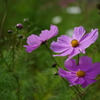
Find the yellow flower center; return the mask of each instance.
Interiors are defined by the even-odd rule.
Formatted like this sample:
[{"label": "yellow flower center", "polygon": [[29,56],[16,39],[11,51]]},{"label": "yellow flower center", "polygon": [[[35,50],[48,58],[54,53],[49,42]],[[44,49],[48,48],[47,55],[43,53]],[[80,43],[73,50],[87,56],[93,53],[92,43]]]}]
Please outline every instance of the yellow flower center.
[{"label": "yellow flower center", "polygon": [[79,77],[84,77],[85,76],[85,72],[83,71],[79,71],[75,74]]},{"label": "yellow flower center", "polygon": [[79,42],[75,39],[74,38],[71,42],[72,47],[77,47],[79,44]]}]

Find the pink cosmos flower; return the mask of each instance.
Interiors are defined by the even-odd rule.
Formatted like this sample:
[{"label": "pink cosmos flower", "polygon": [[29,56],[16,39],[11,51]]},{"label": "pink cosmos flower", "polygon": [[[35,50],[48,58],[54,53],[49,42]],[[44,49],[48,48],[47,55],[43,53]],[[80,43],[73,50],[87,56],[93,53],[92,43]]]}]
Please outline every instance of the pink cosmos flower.
[{"label": "pink cosmos flower", "polygon": [[53,25],[51,25],[50,28],[50,30],[44,30],[40,32],[42,33],[38,36],[34,34],[30,35],[27,39],[27,44],[29,45],[24,45],[25,48],[26,46],[26,51],[30,53],[31,52],[39,47],[42,43],[47,41],[51,38],[57,35],[58,34],[58,30],[57,26]]},{"label": "pink cosmos flower", "polygon": [[54,56],[63,56],[70,55],[68,56],[68,60],[70,59],[81,52],[84,53],[85,53],[85,49],[91,45],[91,44],[95,42],[98,37],[98,29],[94,29],[94,30],[92,29],[90,33],[85,34],[85,31],[83,27],[81,26],[79,27],[75,27],[74,29],[74,33],[72,37],[72,38],[65,35],[60,36],[57,41],[58,42],[53,41],[51,44],[51,48],[55,53],[59,53],[61,54],[53,55]]},{"label": "pink cosmos flower", "polygon": [[92,64],[92,59],[90,57],[84,56],[85,57],[80,57],[79,61],[79,65],[76,64],[75,59],[71,59],[67,61],[65,61],[65,64],[64,64],[66,68],[67,69],[70,71],[66,71],[61,68],[60,67],[58,72],[60,76],[67,79],[71,84],[70,86],[76,85],[77,84],[81,84],[83,88],[84,88],[90,84],[94,83],[95,82],[97,81],[93,78],[97,78],[96,77],[100,72],[100,63],[99,62]]}]

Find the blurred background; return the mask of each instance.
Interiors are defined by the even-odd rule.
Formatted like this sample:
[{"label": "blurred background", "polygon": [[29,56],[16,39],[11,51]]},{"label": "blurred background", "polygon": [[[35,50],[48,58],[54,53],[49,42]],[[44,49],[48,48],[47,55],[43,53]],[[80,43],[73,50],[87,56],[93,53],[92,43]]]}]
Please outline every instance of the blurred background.
[{"label": "blurred background", "polygon": [[[55,75],[56,71],[56,69],[51,67],[54,62],[51,57],[45,46],[41,46],[36,50],[31,53],[27,53],[24,47],[22,46],[27,44],[26,41],[28,36],[32,34],[40,35],[41,30],[50,29],[50,25],[52,24],[58,26],[59,31],[58,36],[54,37],[53,38],[49,40],[48,45],[49,47],[51,42],[55,40],[56,42],[57,37],[58,37],[63,34],[64,35],[72,36],[74,27],[83,26],[86,30],[87,34],[92,29],[96,28],[100,29],[100,0],[1,0],[0,3],[0,50],[0,85],[0,100],[78,100],[76,95],[62,79],[57,75]],[[99,37],[95,44],[91,45],[88,49],[86,49],[87,53],[85,54],[93,58],[93,62],[100,62],[100,52],[99,54],[100,48],[100,42]],[[99,100],[100,96],[100,81],[98,81],[91,90],[84,95],[83,100]],[[67,57],[55,57],[56,60],[62,68],[64,68],[64,64],[63,64],[66,58]],[[16,30],[16,24],[20,23],[24,26],[21,30]],[[13,32],[8,32],[8,30],[10,30]],[[80,88],[80,91],[84,90]],[[8,71],[10,68],[10,72]]]}]

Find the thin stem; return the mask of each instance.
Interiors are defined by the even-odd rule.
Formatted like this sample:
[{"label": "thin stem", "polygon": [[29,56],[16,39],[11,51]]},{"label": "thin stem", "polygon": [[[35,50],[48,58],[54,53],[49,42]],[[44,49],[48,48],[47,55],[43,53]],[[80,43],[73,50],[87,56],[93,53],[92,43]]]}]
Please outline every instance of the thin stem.
[{"label": "thin stem", "polygon": [[79,99],[80,100],[82,100],[81,94],[78,95]]},{"label": "thin stem", "polygon": [[4,61],[4,62],[8,68],[9,72],[12,72],[12,70],[11,70],[9,65],[6,61],[3,56],[3,53],[1,52],[1,48],[0,51],[2,61]]},{"label": "thin stem", "polygon": [[15,50],[14,45],[12,49],[13,49],[13,72],[15,70],[14,66],[15,62],[14,61],[15,57],[14,56]]},{"label": "thin stem", "polygon": [[78,93],[78,94],[82,94],[81,93],[75,85],[73,87],[75,88]]},{"label": "thin stem", "polygon": [[[59,66],[59,65],[56,61],[52,55],[52,54],[49,48],[45,42],[45,45],[49,52],[51,56],[55,63]],[[62,77],[63,81],[66,81],[64,82],[68,85],[70,84],[63,78]],[[78,96],[78,92],[77,94],[78,91],[76,92],[73,88],[72,86],[71,88]],[[58,70],[57,66],[56,69]]]},{"label": "thin stem", "polygon": [[17,82],[18,88],[17,92],[18,100],[20,100],[20,84],[19,79],[16,74],[15,74],[13,70],[12,71],[9,65],[6,61],[3,56],[3,53],[2,53],[0,48],[1,58],[4,62],[8,68],[9,72],[11,72],[16,80]]},{"label": "thin stem", "polygon": [[[49,48],[45,42],[45,45],[51,56],[55,63],[59,66],[59,65],[52,55],[52,54]],[[57,66],[56,69],[58,70]]]},{"label": "thin stem", "polygon": [[2,20],[0,31],[0,38],[1,36],[3,27],[5,20],[7,14],[8,4],[7,0],[5,0],[6,4],[5,12]]},{"label": "thin stem", "polygon": [[18,88],[17,92],[18,100],[22,100],[20,98],[20,83],[19,79],[14,72],[13,75],[15,78],[17,82]]}]

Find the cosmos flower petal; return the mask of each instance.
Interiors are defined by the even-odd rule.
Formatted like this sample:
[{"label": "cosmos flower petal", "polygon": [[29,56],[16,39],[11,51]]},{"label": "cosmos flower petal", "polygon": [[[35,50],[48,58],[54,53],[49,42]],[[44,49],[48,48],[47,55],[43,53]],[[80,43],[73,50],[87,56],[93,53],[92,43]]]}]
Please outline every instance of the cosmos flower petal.
[{"label": "cosmos flower petal", "polygon": [[75,27],[74,29],[74,33],[72,38],[75,39],[77,39],[79,41],[81,39],[85,32],[84,28],[81,26],[79,27]]},{"label": "cosmos flower petal", "polygon": [[27,43],[30,47],[31,46],[38,44],[42,44],[40,43],[42,42],[39,36],[33,34],[28,37],[27,38]]},{"label": "cosmos flower petal", "polygon": [[86,53],[85,50],[78,47],[80,52],[82,52],[84,55]]},{"label": "cosmos flower petal", "polygon": [[58,39],[57,41],[58,43],[67,45],[71,46],[71,44],[70,44],[72,40],[71,38],[65,35],[61,35]]},{"label": "cosmos flower petal", "polygon": [[98,29],[94,29],[96,30],[93,30],[89,33],[83,36],[81,40],[80,39],[80,43],[79,48],[82,50],[86,49],[88,47],[95,42],[98,37]]},{"label": "cosmos flower petal", "polygon": [[58,34],[58,30],[57,26],[53,25],[50,26],[50,31],[48,30],[44,30],[40,32],[42,33],[38,36],[33,34],[28,37],[27,40],[27,44],[29,45],[24,45],[25,48],[26,46],[26,51],[29,52],[31,52],[37,48],[43,43],[47,42],[47,40],[54,36],[56,36]]},{"label": "cosmos flower petal", "polygon": [[81,52],[79,51],[78,47],[77,47],[74,49],[73,50],[69,55],[67,61]]},{"label": "cosmos flower petal", "polygon": [[100,72],[100,62],[96,62],[98,63],[95,63],[91,66],[90,67],[86,72],[86,77],[90,78],[91,79],[96,78],[96,77]]},{"label": "cosmos flower petal", "polygon": [[30,53],[34,50],[38,48],[40,45],[36,45],[32,46],[24,45],[25,48],[26,46],[26,52]]},{"label": "cosmos flower petal", "polygon": [[83,84],[85,82],[84,78],[81,77],[79,78],[73,83],[78,84]]},{"label": "cosmos flower petal", "polygon": [[41,41],[46,41],[52,37],[56,36],[58,33],[58,27],[54,25],[51,25],[50,28],[50,30],[45,30],[41,31],[40,38],[43,40]]},{"label": "cosmos flower petal", "polygon": [[83,89],[84,88],[90,84],[94,83],[95,81],[96,83],[96,80],[87,78],[85,76],[84,80],[86,81],[82,84]]},{"label": "cosmos flower petal", "polygon": [[73,48],[71,48],[63,52],[62,53],[57,55],[53,55],[54,57],[58,56],[62,56],[69,55],[73,50]]},{"label": "cosmos flower petal", "polygon": [[61,77],[66,78],[68,74],[69,76],[71,72],[66,71],[61,68],[59,68],[58,72]]},{"label": "cosmos flower petal", "polygon": [[63,52],[67,50],[67,47],[69,50],[69,47],[63,44],[61,44],[57,42],[52,41],[54,42],[51,43],[51,47],[50,47],[54,52],[58,53]]},{"label": "cosmos flower petal", "polygon": [[71,83],[73,83],[79,78],[75,75],[72,76],[71,74],[70,74],[71,77],[66,77],[66,79]]},{"label": "cosmos flower petal", "polygon": [[[63,72],[65,76],[61,76],[60,74],[60,76],[65,78],[71,83],[70,86],[77,85],[77,84],[81,84],[83,88],[84,88],[90,84],[94,83],[95,82],[97,81],[95,80],[94,80],[99,73],[100,75],[100,62],[99,62],[92,64],[92,61],[90,57],[83,56],[85,57],[80,57],[79,61],[80,61],[78,65],[76,65],[76,63],[74,59],[71,59],[67,61],[65,61],[65,64],[64,64],[66,68],[66,69],[70,70],[66,72],[68,73],[64,73],[67,71],[63,70]],[[85,66],[85,67],[82,66],[82,64]],[[84,68],[86,67],[87,67],[89,68]],[[61,74],[61,71],[60,72]]]},{"label": "cosmos flower petal", "polygon": [[67,62],[67,59],[64,63],[64,65],[66,68],[67,69],[70,71],[72,71],[76,72],[78,69],[78,65],[77,67],[75,59],[71,59],[69,60]]},{"label": "cosmos flower petal", "polygon": [[75,73],[72,73],[68,71],[66,71],[61,68],[59,68],[58,72],[61,77],[68,79],[69,82],[72,83],[78,79],[78,78]]},{"label": "cosmos flower petal", "polygon": [[[85,31],[83,27],[81,26],[79,27],[75,27],[73,37],[71,38],[65,35],[60,36],[57,40],[57,43],[59,43],[59,45],[65,45],[66,49],[67,50],[64,49],[63,51],[61,50],[62,51],[58,50],[57,52],[57,48],[55,51],[56,46],[53,46],[51,45],[52,50],[56,53],[61,53],[53,56],[65,56],[69,55],[67,60],[71,59],[73,57],[82,52],[84,55],[85,53],[85,49],[91,45],[91,44],[95,42],[98,37],[98,29],[95,29],[93,30],[89,33],[85,35],[84,36],[85,32]],[[71,52],[67,51],[71,49]],[[64,48],[63,46],[62,50]]]},{"label": "cosmos flower petal", "polygon": [[36,49],[40,46],[42,42],[40,38],[41,37],[39,37],[36,35],[29,35],[31,36],[27,37],[27,44],[29,45],[25,45],[22,47],[26,47],[26,52],[30,53],[31,52]]},{"label": "cosmos flower petal", "polygon": [[44,31],[41,31],[40,37],[42,41],[46,41],[50,38],[48,36],[50,33],[50,31],[46,30],[42,30]]},{"label": "cosmos flower petal", "polygon": [[56,36],[58,33],[58,27],[54,25],[51,25],[50,28],[50,33],[49,38]]},{"label": "cosmos flower petal", "polygon": [[91,67],[92,63],[92,59],[91,58],[87,56],[82,56],[84,57],[80,57],[79,62],[80,67],[81,65],[80,70],[81,70],[85,71],[89,69]]}]

